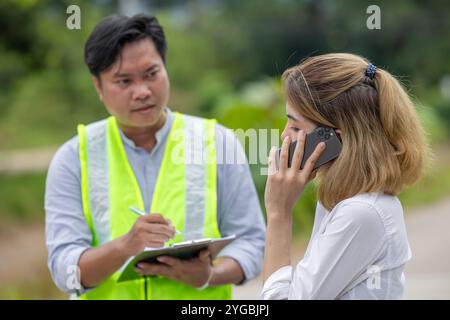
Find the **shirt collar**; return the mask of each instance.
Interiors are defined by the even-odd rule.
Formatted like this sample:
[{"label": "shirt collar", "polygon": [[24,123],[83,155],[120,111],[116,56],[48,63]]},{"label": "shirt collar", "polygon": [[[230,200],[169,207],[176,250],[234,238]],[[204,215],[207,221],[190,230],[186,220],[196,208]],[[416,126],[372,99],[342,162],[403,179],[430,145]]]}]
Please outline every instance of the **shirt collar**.
[{"label": "shirt collar", "polygon": [[[168,135],[172,126],[174,116],[170,108],[166,107],[164,109],[167,115],[166,120],[162,128],[161,128],[157,131],[155,136],[156,138],[156,142],[155,147],[159,145],[161,141],[163,141]],[[127,137],[119,127],[119,132],[123,143],[133,148],[140,148],[135,145],[134,141]]]}]

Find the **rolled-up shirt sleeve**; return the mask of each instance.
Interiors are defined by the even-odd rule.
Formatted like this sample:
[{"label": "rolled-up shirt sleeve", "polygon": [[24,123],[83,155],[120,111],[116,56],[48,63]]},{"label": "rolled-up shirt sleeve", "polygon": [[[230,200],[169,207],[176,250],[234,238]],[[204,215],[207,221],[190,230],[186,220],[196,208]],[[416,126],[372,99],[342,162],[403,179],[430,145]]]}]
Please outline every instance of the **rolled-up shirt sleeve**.
[{"label": "rolled-up shirt sleeve", "polygon": [[294,271],[290,266],[280,268],[270,276],[264,284],[261,295],[261,299],[336,299],[356,280],[364,278],[368,268],[374,261],[385,243],[386,232],[381,218],[373,206],[361,202],[354,202],[344,205],[335,211],[324,229],[317,233],[311,240],[305,257],[299,262]]},{"label": "rolled-up shirt sleeve", "polygon": [[293,269],[291,265],[282,267],[270,275],[268,279],[265,281],[261,295],[261,299],[268,300],[287,300],[289,295],[289,289],[291,284],[292,278]]},{"label": "rolled-up shirt sleeve", "polygon": [[245,278],[241,284],[259,275],[262,267],[265,236],[265,224],[257,193],[246,158],[245,153],[240,143],[234,134],[222,126],[216,125],[216,140],[218,155],[218,224],[222,237],[235,234],[237,238],[221,251],[219,256],[229,256],[238,262],[244,272]]},{"label": "rolled-up shirt sleeve", "polygon": [[45,226],[46,242],[48,253],[48,266],[51,276],[58,288],[68,294],[82,294],[87,290],[78,282],[78,262],[81,255],[84,251],[90,248],[92,237],[84,216],[82,208],[78,154],[77,149],[77,142],[75,138],[63,144],[54,156],[49,168],[46,181],[45,204]]}]

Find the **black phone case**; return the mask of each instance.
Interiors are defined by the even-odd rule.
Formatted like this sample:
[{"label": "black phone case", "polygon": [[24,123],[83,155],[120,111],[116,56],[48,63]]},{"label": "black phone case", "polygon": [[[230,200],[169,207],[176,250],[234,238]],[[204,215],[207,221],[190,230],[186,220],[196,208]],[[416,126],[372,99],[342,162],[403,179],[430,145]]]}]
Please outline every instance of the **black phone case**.
[{"label": "black phone case", "polygon": [[[303,158],[300,167],[302,170],[307,160],[314,151],[317,145],[321,142],[326,142],[326,148],[322,153],[318,160],[315,164],[314,169],[318,168],[324,164],[338,157],[342,149],[342,145],[334,129],[326,127],[318,127],[313,131],[307,134],[305,144]],[[290,144],[289,151],[288,163],[288,167],[291,167],[292,158],[298,141],[295,141]],[[279,148],[277,155],[276,163],[277,169],[279,166],[279,157],[281,150]]]}]

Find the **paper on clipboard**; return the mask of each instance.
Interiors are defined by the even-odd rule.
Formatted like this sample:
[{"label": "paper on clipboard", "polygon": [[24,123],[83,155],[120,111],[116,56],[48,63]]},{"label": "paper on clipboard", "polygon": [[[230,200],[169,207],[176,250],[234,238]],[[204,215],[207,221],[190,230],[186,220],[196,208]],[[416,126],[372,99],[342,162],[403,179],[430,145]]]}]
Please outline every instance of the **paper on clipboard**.
[{"label": "paper on clipboard", "polygon": [[211,258],[215,258],[222,249],[236,238],[235,234],[227,237],[215,239],[208,238],[206,239],[199,239],[175,243],[168,247],[156,248],[149,248],[145,250],[138,255],[129,259],[118,280],[116,281],[120,282],[140,279],[141,277],[135,270],[137,263],[141,262],[158,263],[156,258],[163,255],[166,255],[182,259],[189,259],[197,256],[199,252],[207,248],[211,251]]}]

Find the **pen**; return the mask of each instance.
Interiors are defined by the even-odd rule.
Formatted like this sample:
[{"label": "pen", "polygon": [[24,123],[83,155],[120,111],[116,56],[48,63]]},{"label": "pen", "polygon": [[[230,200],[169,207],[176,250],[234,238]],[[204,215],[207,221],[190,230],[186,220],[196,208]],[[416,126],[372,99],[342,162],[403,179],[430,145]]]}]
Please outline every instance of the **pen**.
[{"label": "pen", "polygon": [[[134,207],[129,207],[129,210],[134,213],[140,215],[147,215],[147,213],[138,209]],[[180,236],[181,232],[175,229],[175,234]]]}]

